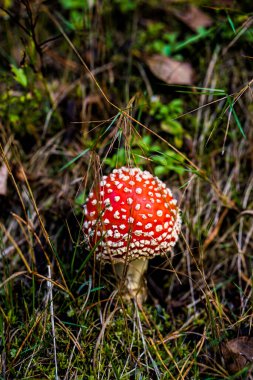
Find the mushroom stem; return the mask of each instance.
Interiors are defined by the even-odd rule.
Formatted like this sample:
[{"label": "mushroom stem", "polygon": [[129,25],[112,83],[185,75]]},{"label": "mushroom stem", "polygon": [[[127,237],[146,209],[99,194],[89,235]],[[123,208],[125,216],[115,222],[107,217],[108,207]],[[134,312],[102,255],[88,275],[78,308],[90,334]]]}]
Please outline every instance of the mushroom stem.
[{"label": "mushroom stem", "polygon": [[148,264],[148,259],[137,259],[127,263],[119,263],[115,264],[115,272],[117,276],[123,298],[127,300],[134,298],[141,303],[145,301],[147,297],[147,289],[146,280],[144,275],[147,270]]}]

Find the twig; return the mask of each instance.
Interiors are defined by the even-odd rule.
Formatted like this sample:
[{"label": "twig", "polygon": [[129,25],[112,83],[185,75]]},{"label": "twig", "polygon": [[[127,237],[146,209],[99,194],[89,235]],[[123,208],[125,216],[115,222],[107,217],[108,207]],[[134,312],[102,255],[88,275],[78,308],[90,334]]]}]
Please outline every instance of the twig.
[{"label": "twig", "polygon": [[[54,319],[54,315],[53,298],[52,287],[53,289],[52,283],[51,281],[47,281],[48,295],[49,295],[50,313],[51,321],[53,340],[54,355],[55,369],[55,380],[59,380],[58,373],[57,357],[56,342],[55,330]],[[48,270],[48,279],[50,280],[52,279],[51,274],[51,270],[50,265],[47,266]]]}]

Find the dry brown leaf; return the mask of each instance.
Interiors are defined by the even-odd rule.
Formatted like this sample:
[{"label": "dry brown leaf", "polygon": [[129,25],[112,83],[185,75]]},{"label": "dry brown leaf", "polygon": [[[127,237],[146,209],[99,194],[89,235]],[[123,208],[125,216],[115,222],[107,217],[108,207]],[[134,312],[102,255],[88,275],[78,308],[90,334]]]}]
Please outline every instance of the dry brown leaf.
[{"label": "dry brown leaf", "polygon": [[158,78],[168,84],[180,84],[189,85],[193,84],[194,71],[191,64],[174,60],[174,59],[160,55],[154,55],[145,59],[145,61],[148,66],[151,72]]},{"label": "dry brown leaf", "polygon": [[253,362],[253,337],[242,336],[228,341],[228,342],[222,344],[221,349],[224,360],[226,365],[228,369],[231,373],[235,373],[243,369],[247,365]]},{"label": "dry brown leaf", "polygon": [[211,26],[213,22],[211,18],[205,13],[198,8],[193,5],[189,5],[187,8],[182,11],[178,11],[178,9],[175,13],[176,17],[186,24],[186,25],[194,31],[196,31],[200,28],[203,27],[207,27]]},{"label": "dry brown leaf", "polygon": [[8,174],[8,170],[5,164],[3,164],[0,168],[0,195],[6,195],[7,191],[7,184]]}]

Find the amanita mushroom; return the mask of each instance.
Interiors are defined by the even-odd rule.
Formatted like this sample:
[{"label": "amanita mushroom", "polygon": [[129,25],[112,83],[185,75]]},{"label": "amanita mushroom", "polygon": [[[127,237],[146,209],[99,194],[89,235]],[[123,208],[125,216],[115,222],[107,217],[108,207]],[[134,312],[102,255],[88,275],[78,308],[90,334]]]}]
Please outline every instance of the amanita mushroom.
[{"label": "amanita mushroom", "polygon": [[181,226],[181,220],[177,202],[173,197],[171,192],[162,181],[152,175],[147,171],[142,171],[137,168],[122,167],[114,170],[110,175],[104,176],[99,185],[91,191],[84,206],[85,214],[84,231],[90,247],[93,248],[97,259],[106,262],[112,262],[115,266],[115,271],[123,283],[126,298],[135,298],[142,303],[147,297],[147,289],[144,277],[148,264],[148,260],[160,255],[165,255],[176,244]]}]

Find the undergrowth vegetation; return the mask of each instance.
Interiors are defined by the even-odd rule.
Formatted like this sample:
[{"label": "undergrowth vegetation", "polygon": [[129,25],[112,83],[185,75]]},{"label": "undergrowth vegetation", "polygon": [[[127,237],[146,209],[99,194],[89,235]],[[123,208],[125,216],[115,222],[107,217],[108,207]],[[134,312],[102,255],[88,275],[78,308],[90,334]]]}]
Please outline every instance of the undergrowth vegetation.
[{"label": "undergrowth vegetation", "polygon": [[[0,379],[195,379],[251,379],[252,354],[252,308],[253,196],[252,154],[253,149],[252,66],[253,19],[251,1],[196,1],[191,2],[139,0],[94,0],[22,1],[4,0],[0,5],[0,226]],[[179,202],[183,222],[179,242],[166,258],[150,260],[147,277],[149,293],[148,301],[141,306],[134,302],[126,305],[115,291],[113,270],[110,265],[103,266],[96,261],[86,245],[82,229],[84,219],[82,206],[93,184],[116,167],[136,166],[155,174],[169,186]],[[181,64],[184,69],[183,75],[167,72],[169,64]]]}]

